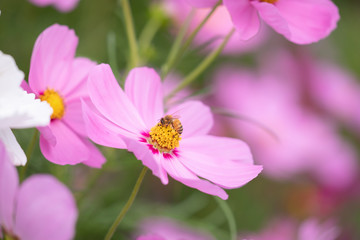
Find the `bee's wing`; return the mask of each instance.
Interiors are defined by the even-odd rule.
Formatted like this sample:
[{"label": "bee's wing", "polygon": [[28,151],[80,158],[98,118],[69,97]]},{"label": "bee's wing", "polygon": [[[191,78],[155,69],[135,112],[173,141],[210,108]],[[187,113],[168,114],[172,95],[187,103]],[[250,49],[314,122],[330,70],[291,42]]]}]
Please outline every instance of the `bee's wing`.
[{"label": "bee's wing", "polygon": [[174,119],[179,119],[181,117],[180,114],[182,110],[183,109],[179,109],[174,112],[166,114],[168,115],[172,115],[170,116]]}]

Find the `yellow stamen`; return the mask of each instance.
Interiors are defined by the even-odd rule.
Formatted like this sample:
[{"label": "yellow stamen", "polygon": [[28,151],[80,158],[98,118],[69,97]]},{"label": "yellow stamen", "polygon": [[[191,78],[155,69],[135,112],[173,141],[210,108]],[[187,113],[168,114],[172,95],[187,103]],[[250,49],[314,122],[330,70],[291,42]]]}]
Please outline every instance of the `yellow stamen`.
[{"label": "yellow stamen", "polygon": [[151,129],[149,133],[150,137],[150,143],[157,149],[161,152],[169,152],[177,147],[179,147],[179,142],[181,139],[180,134],[174,129],[169,125],[166,126],[159,123],[157,125],[152,128]]},{"label": "yellow stamen", "polygon": [[51,119],[60,119],[63,117],[65,110],[65,106],[63,100],[63,99],[59,94],[59,93],[54,90],[50,89],[48,89],[39,97],[41,100],[42,101],[46,101],[49,103],[53,110],[53,114],[51,115]]},{"label": "yellow stamen", "polygon": [[272,4],[276,3],[278,0],[259,0],[262,2],[266,2]]}]

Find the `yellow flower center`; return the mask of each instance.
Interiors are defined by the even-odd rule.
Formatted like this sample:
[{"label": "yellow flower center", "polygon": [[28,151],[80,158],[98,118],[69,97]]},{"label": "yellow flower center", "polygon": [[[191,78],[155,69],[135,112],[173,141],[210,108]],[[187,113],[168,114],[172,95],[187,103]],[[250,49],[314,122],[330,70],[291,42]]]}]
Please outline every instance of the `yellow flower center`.
[{"label": "yellow flower center", "polygon": [[168,153],[170,152],[177,147],[179,147],[179,142],[181,139],[180,135],[171,125],[163,125],[159,122],[156,126],[152,127],[149,133],[150,137],[149,141],[153,146],[154,148],[158,149],[161,153],[166,152],[164,153]]},{"label": "yellow flower center", "polygon": [[51,116],[51,119],[60,119],[63,117],[65,110],[65,106],[63,100],[63,99],[59,94],[59,93],[54,90],[50,89],[47,89],[41,96],[40,94],[40,99],[41,101],[45,101],[49,103],[53,110],[53,112]]},{"label": "yellow flower center", "polygon": [[278,0],[259,0],[262,2],[266,2],[272,4],[276,3]]}]

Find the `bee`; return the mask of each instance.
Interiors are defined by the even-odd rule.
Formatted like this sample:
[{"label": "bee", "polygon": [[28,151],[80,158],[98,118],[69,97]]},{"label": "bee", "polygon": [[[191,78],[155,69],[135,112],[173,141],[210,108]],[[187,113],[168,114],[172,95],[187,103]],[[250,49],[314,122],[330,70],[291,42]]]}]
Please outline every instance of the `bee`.
[{"label": "bee", "polygon": [[181,135],[183,131],[183,127],[180,121],[178,116],[166,115],[164,117],[160,119],[160,121],[161,125],[166,127],[170,125],[179,135]]}]

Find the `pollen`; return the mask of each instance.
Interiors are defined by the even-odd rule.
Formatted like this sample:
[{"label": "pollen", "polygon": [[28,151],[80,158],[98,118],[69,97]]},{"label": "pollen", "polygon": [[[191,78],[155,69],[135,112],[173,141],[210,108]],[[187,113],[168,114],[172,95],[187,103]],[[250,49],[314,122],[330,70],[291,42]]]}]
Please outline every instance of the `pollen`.
[{"label": "pollen", "polygon": [[260,2],[266,2],[271,4],[275,4],[278,0],[260,0]]},{"label": "pollen", "polygon": [[166,126],[159,123],[157,125],[152,128],[151,129],[149,133],[150,137],[150,143],[157,149],[162,153],[168,153],[179,146],[179,142],[181,139],[180,134],[173,128],[169,125]]},{"label": "pollen", "polygon": [[50,89],[47,89],[44,93],[39,96],[41,97],[39,97],[41,101],[45,101],[49,103],[53,110],[53,114],[51,115],[51,119],[61,119],[63,116],[65,112],[65,106],[62,98],[59,93],[54,90]]}]

